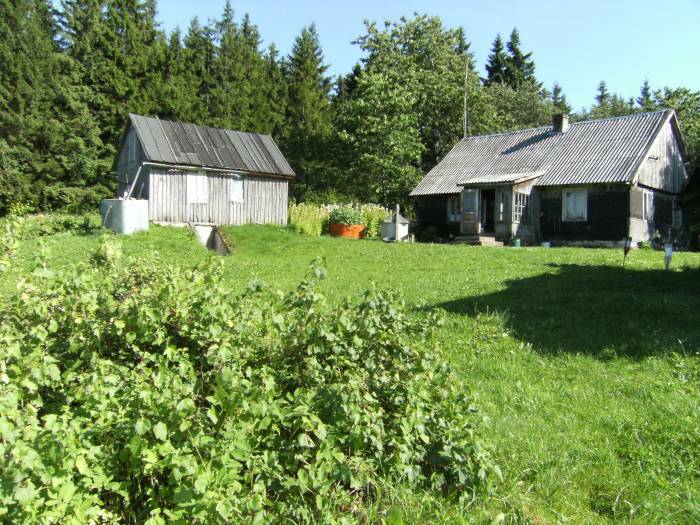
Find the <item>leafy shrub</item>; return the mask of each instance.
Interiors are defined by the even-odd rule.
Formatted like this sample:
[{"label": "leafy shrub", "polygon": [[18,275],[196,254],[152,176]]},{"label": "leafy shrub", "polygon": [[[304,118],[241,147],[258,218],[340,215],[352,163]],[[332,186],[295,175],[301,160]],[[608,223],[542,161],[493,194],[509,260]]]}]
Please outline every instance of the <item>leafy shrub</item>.
[{"label": "leafy shrub", "polygon": [[364,218],[362,213],[355,208],[344,206],[332,210],[329,215],[328,220],[330,224],[358,225],[363,224]]},{"label": "leafy shrub", "polygon": [[120,261],[120,250],[107,236],[90,264],[54,271],[41,262],[0,313],[0,458],[0,515],[9,522],[180,522],[337,521],[372,498],[377,485],[392,481],[467,494],[486,485],[494,469],[477,436],[478,421],[465,386],[453,373],[432,341],[431,329],[440,319],[433,316],[414,317],[398,295],[373,289],[354,301],[331,306],[315,286],[324,273],[317,265],[295,291],[284,295],[254,283],[240,296],[233,296],[222,278],[222,264],[214,258],[192,271],[164,266],[153,260]]},{"label": "leafy shrub", "polygon": [[63,213],[50,213],[48,214],[42,214],[19,216],[13,215],[0,219],[0,225],[11,224],[15,236],[19,238],[26,239],[34,238],[66,232],[77,233],[88,233],[100,229],[100,221],[99,216],[91,214],[78,215]]},{"label": "leafy shrub", "polygon": [[363,216],[363,223],[366,227],[365,236],[369,238],[379,238],[380,234],[381,223],[385,220],[390,213],[385,207],[369,204],[361,206],[360,210]]}]

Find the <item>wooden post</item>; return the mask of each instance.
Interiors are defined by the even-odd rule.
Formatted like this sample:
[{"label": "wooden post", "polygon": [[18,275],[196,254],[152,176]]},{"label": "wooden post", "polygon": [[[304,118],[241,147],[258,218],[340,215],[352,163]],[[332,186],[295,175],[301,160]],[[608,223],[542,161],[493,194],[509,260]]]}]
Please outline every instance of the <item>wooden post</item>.
[{"label": "wooden post", "polygon": [[399,229],[399,220],[400,208],[398,204],[396,205],[395,216],[395,238],[396,242],[400,242]]}]

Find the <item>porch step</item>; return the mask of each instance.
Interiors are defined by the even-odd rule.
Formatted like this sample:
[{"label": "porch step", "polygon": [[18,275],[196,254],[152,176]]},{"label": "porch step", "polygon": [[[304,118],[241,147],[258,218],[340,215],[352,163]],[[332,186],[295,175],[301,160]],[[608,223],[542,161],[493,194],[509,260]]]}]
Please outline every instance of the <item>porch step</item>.
[{"label": "porch step", "polygon": [[500,241],[497,241],[494,236],[485,235],[481,235],[480,238],[481,245],[488,246],[497,246],[501,247],[504,246],[504,243]]},{"label": "porch step", "polygon": [[476,245],[481,245],[482,243],[479,236],[475,235],[476,236],[458,236],[454,237],[453,243],[457,244]]}]

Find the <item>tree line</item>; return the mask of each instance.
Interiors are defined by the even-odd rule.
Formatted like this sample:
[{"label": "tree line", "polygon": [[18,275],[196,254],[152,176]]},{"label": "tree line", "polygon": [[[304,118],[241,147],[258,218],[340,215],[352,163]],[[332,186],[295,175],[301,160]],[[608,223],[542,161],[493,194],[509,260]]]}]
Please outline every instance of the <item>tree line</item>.
[{"label": "tree line", "polygon": [[[259,30],[247,14],[238,19],[229,1],[218,19],[203,22],[194,17],[184,34],[178,28],[168,34],[158,26],[155,0],[63,0],[56,10],[51,0],[0,0],[0,215],[19,202],[37,209],[89,207],[114,191],[114,158],[130,112],[273,135],[297,174],[290,195],[297,200],[336,201],[353,199],[384,204],[407,203],[410,189],[463,135],[465,79],[467,88],[467,134],[472,135],[547,125],[555,112],[572,112],[561,86],[555,83],[549,91],[537,79],[532,52],[525,50],[516,28],[505,43],[498,34],[486,63],[486,76],[481,78],[463,28],[447,28],[439,18],[423,15],[382,23],[368,22],[354,43],[362,52],[362,61],[337,79],[330,76],[314,24],[301,29],[288,55],[282,57],[273,43],[263,49]],[[700,142],[700,93],[684,88],[653,89],[645,81],[638,98],[628,100],[610,93],[602,81],[593,107],[572,116],[576,119],[600,118],[668,107],[678,109],[689,149],[695,156]]]}]

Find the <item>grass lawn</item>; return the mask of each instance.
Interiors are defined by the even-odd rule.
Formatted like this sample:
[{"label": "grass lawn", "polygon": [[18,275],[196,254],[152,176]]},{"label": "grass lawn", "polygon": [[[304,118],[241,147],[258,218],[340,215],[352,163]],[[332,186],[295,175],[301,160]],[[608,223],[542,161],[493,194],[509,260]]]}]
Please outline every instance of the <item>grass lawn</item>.
[{"label": "grass lawn", "polygon": [[[311,260],[320,255],[329,274],[321,288],[335,301],[356,294],[375,282],[383,287],[401,290],[417,310],[444,309],[448,320],[438,339],[472,389],[482,413],[490,422],[485,431],[505,479],[492,496],[466,509],[434,498],[410,497],[394,501],[399,507],[388,514],[397,524],[439,519],[456,523],[475,515],[516,523],[700,523],[700,254],[675,253],[670,273],[663,271],[663,253],[646,250],[633,250],[623,273],[620,250],[523,248],[517,249],[419,244],[386,245],[380,242],[305,237],[272,227],[250,226],[226,228],[234,253],[224,261],[232,290],[242,289],[254,278],[286,290],[298,284]],[[211,257],[186,230],[153,226],[149,233],[122,238],[126,254],[158,253],[165,261],[190,266]],[[80,260],[99,243],[99,236],[58,234],[44,239],[51,259],[60,265]],[[37,240],[23,242],[16,267],[27,268],[36,250]],[[5,275],[0,294],[10,293],[17,272]]]}]

